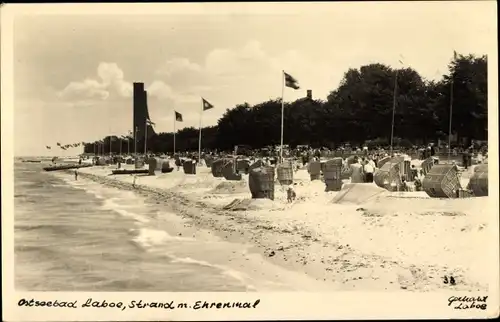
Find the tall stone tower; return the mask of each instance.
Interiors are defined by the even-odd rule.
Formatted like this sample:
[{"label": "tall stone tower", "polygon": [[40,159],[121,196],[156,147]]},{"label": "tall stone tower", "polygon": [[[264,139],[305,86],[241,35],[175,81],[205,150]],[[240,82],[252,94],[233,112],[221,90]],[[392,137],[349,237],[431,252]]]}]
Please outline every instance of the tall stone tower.
[{"label": "tall stone tower", "polygon": [[[147,92],[144,88],[144,83],[133,83],[133,123],[134,141],[138,144],[144,139],[146,131],[146,121],[149,117],[149,114],[147,100]],[[148,138],[156,134],[153,127],[147,124],[147,134]],[[138,145],[136,153],[137,152],[143,151]]]}]

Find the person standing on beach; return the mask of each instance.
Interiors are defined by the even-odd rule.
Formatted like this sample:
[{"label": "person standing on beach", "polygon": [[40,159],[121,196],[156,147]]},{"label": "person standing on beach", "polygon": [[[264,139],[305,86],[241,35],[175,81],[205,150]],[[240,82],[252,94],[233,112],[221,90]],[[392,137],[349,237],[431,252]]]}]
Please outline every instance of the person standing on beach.
[{"label": "person standing on beach", "polygon": [[363,170],[365,174],[365,182],[368,183],[372,183],[373,181],[373,177],[375,168],[375,164],[373,160],[370,158],[368,158],[368,159],[364,165],[363,166]]},{"label": "person standing on beach", "polygon": [[75,169],[74,173],[75,179],[76,182],[78,179],[78,169]]},{"label": "person standing on beach", "polygon": [[132,187],[135,188],[136,188],[136,182],[137,176],[135,175],[133,175],[133,180]]},{"label": "person standing on beach", "polygon": [[351,183],[363,183],[363,167],[358,161],[358,156],[354,157],[354,162],[350,165],[351,177]]},{"label": "person standing on beach", "polygon": [[177,171],[179,171],[182,164],[180,159],[177,155],[175,158],[175,164],[177,168]]}]

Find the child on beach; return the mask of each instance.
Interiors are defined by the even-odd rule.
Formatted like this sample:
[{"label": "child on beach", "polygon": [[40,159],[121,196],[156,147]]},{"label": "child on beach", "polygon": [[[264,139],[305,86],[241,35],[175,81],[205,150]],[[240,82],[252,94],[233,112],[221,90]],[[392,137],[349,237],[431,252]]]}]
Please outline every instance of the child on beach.
[{"label": "child on beach", "polygon": [[293,188],[293,186],[289,186],[287,190],[287,202],[290,203],[294,201],[296,197],[296,194]]},{"label": "child on beach", "polygon": [[182,164],[181,165],[181,161],[179,157],[176,157],[175,162],[176,168],[177,166],[177,171],[179,171]]},{"label": "child on beach", "polygon": [[415,191],[422,191],[422,183],[420,179],[421,178],[416,177],[414,181]]},{"label": "child on beach", "polygon": [[401,179],[401,185],[400,189],[405,192],[409,191],[409,188],[407,184],[406,180],[404,176],[402,176]]}]

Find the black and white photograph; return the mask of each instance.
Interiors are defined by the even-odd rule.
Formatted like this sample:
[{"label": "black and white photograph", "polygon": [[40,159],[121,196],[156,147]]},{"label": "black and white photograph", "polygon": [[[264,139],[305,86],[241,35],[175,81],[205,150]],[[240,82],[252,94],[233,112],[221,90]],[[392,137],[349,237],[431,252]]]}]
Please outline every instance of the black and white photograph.
[{"label": "black and white photograph", "polygon": [[[496,1],[370,2],[260,3],[90,4],[2,6],[2,191],[3,279],[9,279],[12,294],[93,294],[78,299],[78,307],[101,307],[107,293],[199,293],[200,306],[217,307],[213,299],[203,304],[202,293],[219,293],[223,308],[263,307],[258,317],[278,318],[263,312],[275,292],[338,294],[443,294],[440,305],[451,314],[498,317],[498,86]],[[164,307],[161,298],[154,302],[137,298],[124,302],[123,320],[128,309]],[[14,297],[16,309],[34,315],[33,303],[45,310],[35,296]],[[268,292],[250,303],[238,297]],[[349,314],[361,318],[362,301]],[[336,318],[333,308],[324,317]]]}]

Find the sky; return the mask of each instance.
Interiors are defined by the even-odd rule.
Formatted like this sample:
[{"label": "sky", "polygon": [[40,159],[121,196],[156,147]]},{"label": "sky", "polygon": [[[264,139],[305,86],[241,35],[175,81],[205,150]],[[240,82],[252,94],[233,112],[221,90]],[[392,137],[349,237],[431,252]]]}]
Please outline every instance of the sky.
[{"label": "sky", "polygon": [[[14,155],[59,155],[64,152],[55,147],[56,142],[67,143],[96,140],[108,135],[125,135],[132,127],[132,82],[144,82],[148,93],[149,112],[157,132],[173,131],[174,125],[174,110],[183,114],[184,122],[176,125],[177,129],[189,126],[199,127],[202,96],[214,105],[214,109],[203,112],[202,125],[215,125],[226,110],[245,102],[253,104],[282,96],[282,69],[294,76],[301,86],[300,90],[284,89],[285,102],[306,96],[306,90],[311,88],[314,98],[325,99],[329,92],[337,88],[345,71],[375,62],[398,67],[401,59],[405,66],[414,68],[426,79],[436,79],[445,74],[454,50],[462,54],[488,55],[496,45],[496,2],[332,3],[315,4],[261,4],[198,4],[156,5],[154,13],[147,6],[115,10],[105,7],[94,7],[94,11],[76,11],[69,5],[56,11],[40,10],[35,14],[16,14],[13,20],[13,65]],[[71,154],[81,153],[80,147],[64,153]]]}]

